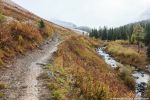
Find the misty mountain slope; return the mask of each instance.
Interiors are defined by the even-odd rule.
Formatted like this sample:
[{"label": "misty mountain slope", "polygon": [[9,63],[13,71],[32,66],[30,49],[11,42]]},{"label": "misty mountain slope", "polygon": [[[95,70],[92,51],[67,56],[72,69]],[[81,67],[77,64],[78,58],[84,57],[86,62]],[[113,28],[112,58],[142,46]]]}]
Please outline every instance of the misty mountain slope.
[{"label": "misty mountain slope", "polygon": [[57,24],[67,28],[75,28],[78,27],[74,24],[70,22],[61,21],[56,19],[51,19],[51,21]]}]

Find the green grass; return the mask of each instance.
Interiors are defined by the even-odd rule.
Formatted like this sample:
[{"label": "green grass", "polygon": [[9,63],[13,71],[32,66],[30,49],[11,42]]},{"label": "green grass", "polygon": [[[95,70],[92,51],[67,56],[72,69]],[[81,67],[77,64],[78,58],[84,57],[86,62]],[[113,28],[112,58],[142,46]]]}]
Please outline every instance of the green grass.
[{"label": "green grass", "polygon": [[2,23],[4,21],[5,17],[4,15],[0,13],[0,23]]},{"label": "green grass", "polygon": [[7,85],[5,83],[1,82],[0,83],[0,90],[8,88],[7,87]]},{"label": "green grass", "polygon": [[4,93],[0,92],[0,98],[4,97],[6,95]]}]

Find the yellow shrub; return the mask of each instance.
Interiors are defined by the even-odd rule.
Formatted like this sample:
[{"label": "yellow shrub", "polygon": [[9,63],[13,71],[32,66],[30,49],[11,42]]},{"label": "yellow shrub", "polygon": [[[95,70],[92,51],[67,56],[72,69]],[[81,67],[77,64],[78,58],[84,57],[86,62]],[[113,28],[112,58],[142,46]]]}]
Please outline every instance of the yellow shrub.
[{"label": "yellow shrub", "polygon": [[42,41],[42,37],[39,31],[39,30],[32,26],[33,25],[23,23],[15,22],[13,24],[12,22],[11,28],[14,35],[21,35],[26,38],[33,41],[40,42]]},{"label": "yellow shrub", "polygon": [[142,64],[143,66],[143,61],[139,53],[137,52],[133,49],[127,48],[122,46],[122,45],[115,42],[110,42],[112,43],[109,43],[106,49],[111,55],[117,58],[117,59],[123,63],[128,64],[134,65],[135,66],[139,66],[139,68]]}]

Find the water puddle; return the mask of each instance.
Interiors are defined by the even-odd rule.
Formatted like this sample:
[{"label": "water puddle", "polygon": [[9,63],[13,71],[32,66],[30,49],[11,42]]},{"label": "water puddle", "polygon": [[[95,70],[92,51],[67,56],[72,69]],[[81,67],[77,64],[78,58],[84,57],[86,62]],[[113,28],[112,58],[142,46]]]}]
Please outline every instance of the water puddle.
[{"label": "water puddle", "polygon": [[[142,97],[144,93],[146,87],[149,79],[150,79],[150,75],[145,72],[141,71],[134,71],[133,74],[132,74],[136,82],[136,90],[135,91],[137,96],[138,96]],[[106,63],[112,67],[112,68],[116,68],[118,64],[121,64],[118,62],[105,51],[105,47],[100,47],[102,48],[97,48],[97,50],[96,50],[99,55],[102,56]]]}]

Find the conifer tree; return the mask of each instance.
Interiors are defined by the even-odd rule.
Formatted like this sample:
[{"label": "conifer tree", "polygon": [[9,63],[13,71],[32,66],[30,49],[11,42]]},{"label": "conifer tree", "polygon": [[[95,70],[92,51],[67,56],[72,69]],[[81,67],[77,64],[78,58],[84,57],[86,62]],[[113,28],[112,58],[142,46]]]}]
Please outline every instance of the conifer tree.
[{"label": "conifer tree", "polygon": [[40,20],[39,22],[39,26],[40,28],[44,28],[45,26],[45,24],[43,20]]}]

